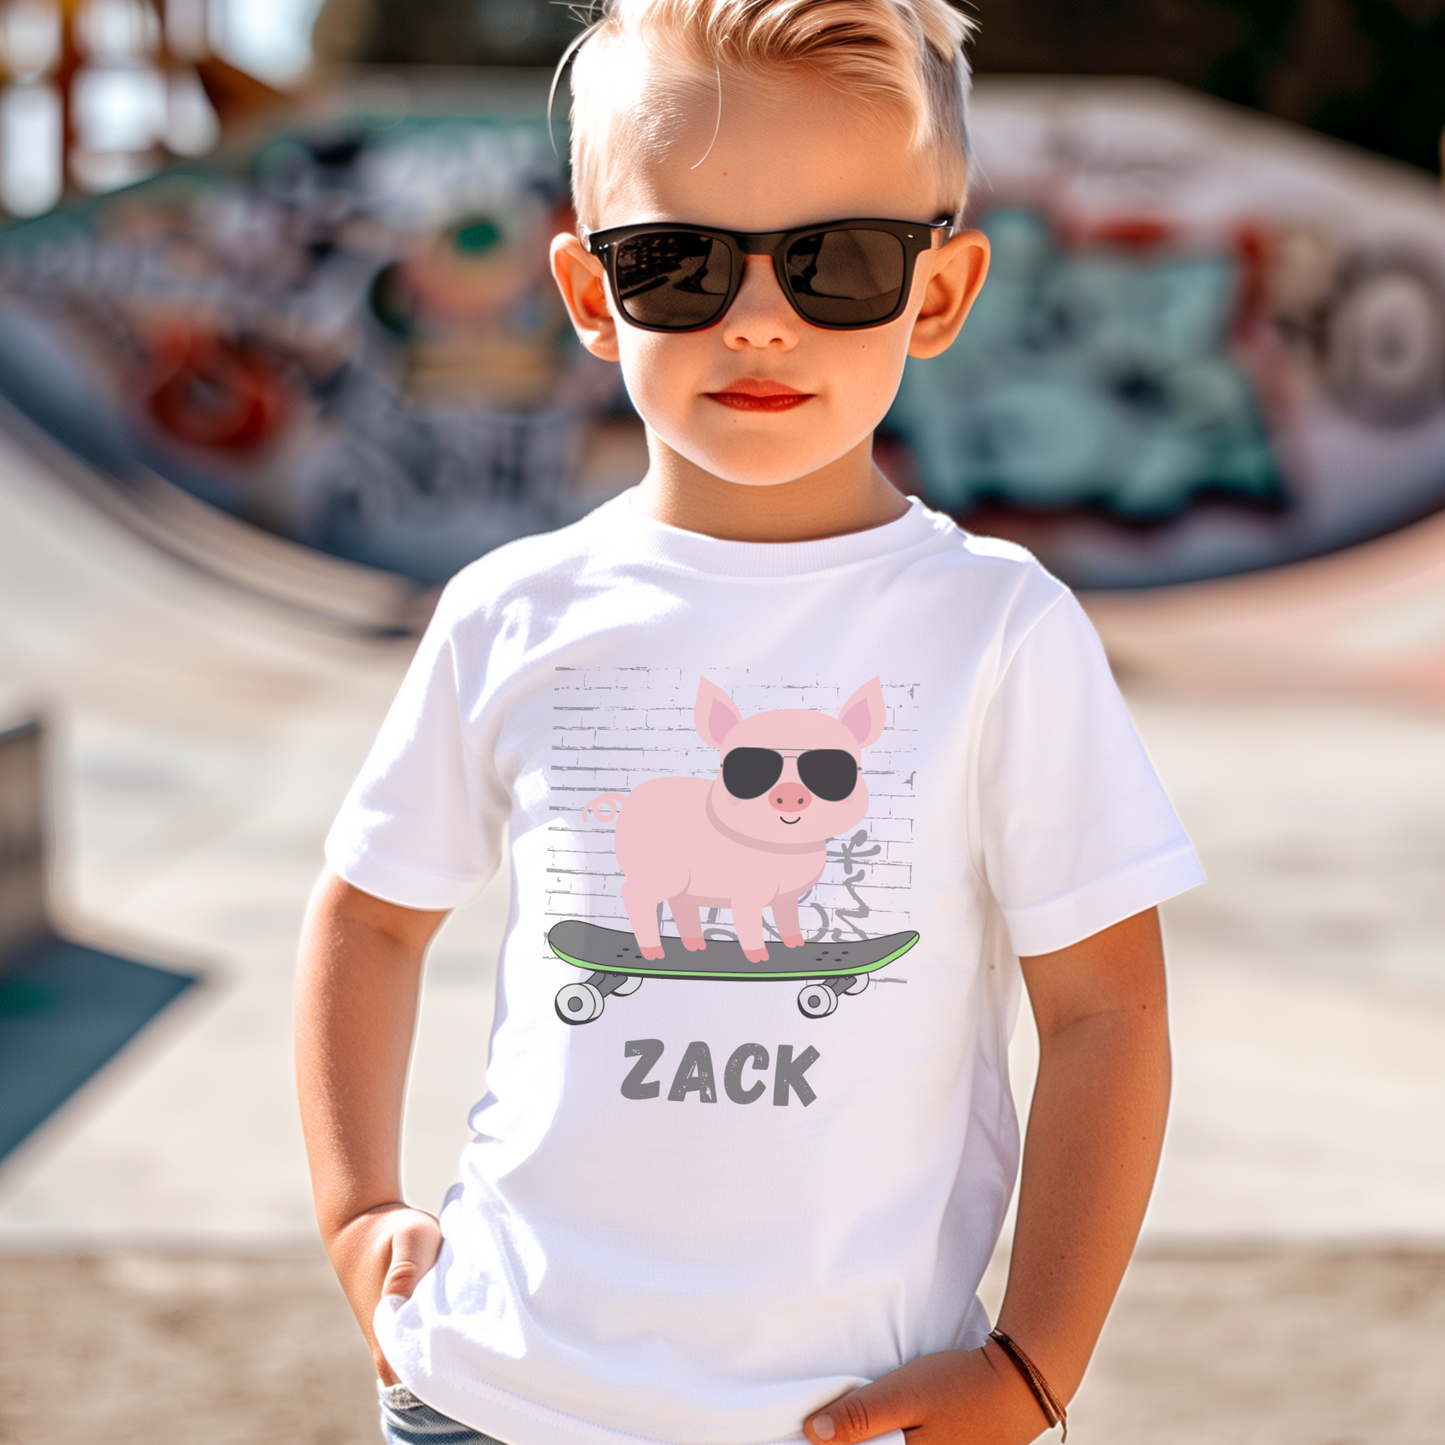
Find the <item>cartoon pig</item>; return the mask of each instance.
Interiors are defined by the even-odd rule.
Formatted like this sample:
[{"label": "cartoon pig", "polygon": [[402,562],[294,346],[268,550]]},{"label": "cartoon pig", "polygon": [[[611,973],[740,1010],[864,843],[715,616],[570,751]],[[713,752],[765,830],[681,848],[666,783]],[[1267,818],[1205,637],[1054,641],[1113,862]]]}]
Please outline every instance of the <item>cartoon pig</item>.
[{"label": "cartoon pig", "polygon": [[885,722],[880,680],[875,677],[849,696],[836,719],[812,710],[779,709],[744,718],[729,696],[705,677],[700,681],[694,716],[699,736],[722,753],[716,778],[662,777],[646,780],[626,795],[605,794],[589,802],[583,811],[606,823],[626,798],[615,832],[615,853],[626,880],[620,892],[635,936],[645,959],[663,959],[657,906],[666,899],[687,949],[704,949],[700,909],[727,907],[746,957],[757,964],[767,959],[762,910],[771,908],[777,929],[788,948],[800,947],[799,900],[821,878],[828,839],[852,829],[867,813],[869,797],[860,773],[861,751],[877,741]]}]

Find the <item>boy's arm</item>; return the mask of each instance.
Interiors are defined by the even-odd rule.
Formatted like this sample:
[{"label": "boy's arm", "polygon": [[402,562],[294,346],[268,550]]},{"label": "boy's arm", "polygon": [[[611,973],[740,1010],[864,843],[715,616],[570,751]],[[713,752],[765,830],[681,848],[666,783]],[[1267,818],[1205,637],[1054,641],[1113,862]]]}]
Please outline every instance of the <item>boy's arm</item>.
[{"label": "boy's arm", "polygon": [[408,909],[368,895],[327,872],[316,886],[303,930],[296,988],[295,1040],[299,1098],[319,1227],[330,1258],[369,1344],[381,1379],[389,1384],[397,1382],[373,1335],[372,1317],[383,1292],[408,1295],[435,1260],[442,1240],[435,1217],[404,1205],[400,1191],[399,1146],[403,1098],[425,949],[447,913]]},{"label": "boy's arm", "polygon": [[[1023,1156],[1018,1212],[1006,1295],[997,1323],[1030,1357],[1056,1394],[1067,1403],[1079,1385],[1132,1251],[1152,1187],[1163,1138],[1170,1082],[1164,968],[1157,913],[1152,908],[1058,952],[1020,960],[1040,1035],[1040,1062]],[[848,1445],[902,1427],[915,1445],[1021,1445],[1043,1433],[1046,1419],[1021,1375],[996,1342],[979,1350],[945,1352],[920,1358],[836,1401],[808,1420],[805,1431],[812,1441]]]}]

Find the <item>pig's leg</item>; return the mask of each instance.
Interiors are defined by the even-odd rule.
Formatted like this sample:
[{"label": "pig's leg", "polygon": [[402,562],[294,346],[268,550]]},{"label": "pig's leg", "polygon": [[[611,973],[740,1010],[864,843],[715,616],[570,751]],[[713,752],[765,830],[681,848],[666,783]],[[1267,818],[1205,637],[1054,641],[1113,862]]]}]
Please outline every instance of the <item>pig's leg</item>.
[{"label": "pig's leg", "polygon": [[740,944],[747,959],[754,963],[764,962],[768,958],[763,923],[763,908],[772,900],[733,897],[731,908],[734,925]]},{"label": "pig's leg", "polygon": [[783,943],[790,948],[802,947],[805,941],[800,929],[799,916],[799,895],[781,895],[772,901],[773,917]]},{"label": "pig's leg", "polygon": [[705,949],[705,941],[703,937],[699,906],[696,900],[685,894],[680,894],[669,899],[669,905],[684,945],[690,951]]},{"label": "pig's leg", "polygon": [[653,890],[629,881],[622,885],[621,896],[642,956],[649,960],[661,960],[665,955],[661,942],[657,916],[657,905],[661,900]]}]

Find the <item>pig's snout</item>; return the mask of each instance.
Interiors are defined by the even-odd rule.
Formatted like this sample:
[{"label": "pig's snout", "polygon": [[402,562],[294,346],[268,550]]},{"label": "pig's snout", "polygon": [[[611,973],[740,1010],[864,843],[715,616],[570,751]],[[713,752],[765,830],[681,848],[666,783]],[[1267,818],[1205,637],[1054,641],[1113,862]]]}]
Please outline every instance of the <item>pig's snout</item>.
[{"label": "pig's snout", "polygon": [[811,804],[812,796],[806,787],[797,782],[782,782],[771,791],[769,800],[772,806],[781,813],[800,813]]}]

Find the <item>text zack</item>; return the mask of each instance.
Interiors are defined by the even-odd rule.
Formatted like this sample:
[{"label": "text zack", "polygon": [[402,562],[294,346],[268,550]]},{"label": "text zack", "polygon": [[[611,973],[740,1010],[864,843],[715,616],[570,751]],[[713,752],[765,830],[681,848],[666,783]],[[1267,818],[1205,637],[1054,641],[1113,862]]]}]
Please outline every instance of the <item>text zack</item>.
[{"label": "text zack", "polygon": [[[765,1076],[771,1064],[770,1051],[759,1043],[746,1043],[733,1050],[722,1069],[723,1092],[735,1104],[755,1104],[769,1089]],[[712,1054],[706,1042],[689,1042],[675,1071],[666,1097],[672,1102],[683,1102],[694,1093],[701,1103],[717,1103],[718,1097]],[[811,1045],[795,1056],[792,1045],[778,1045],[772,1076],[772,1104],[786,1107],[794,1095],[806,1108],[817,1096],[803,1075],[821,1056]],[[656,1099],[661,1095],[661,1080],[648,1078],[666,1051],[663,1041],[654,1038],[626,1041],[623,1056],[638,1059],[621,1083],[621,1095],[632,1100]]]}]

